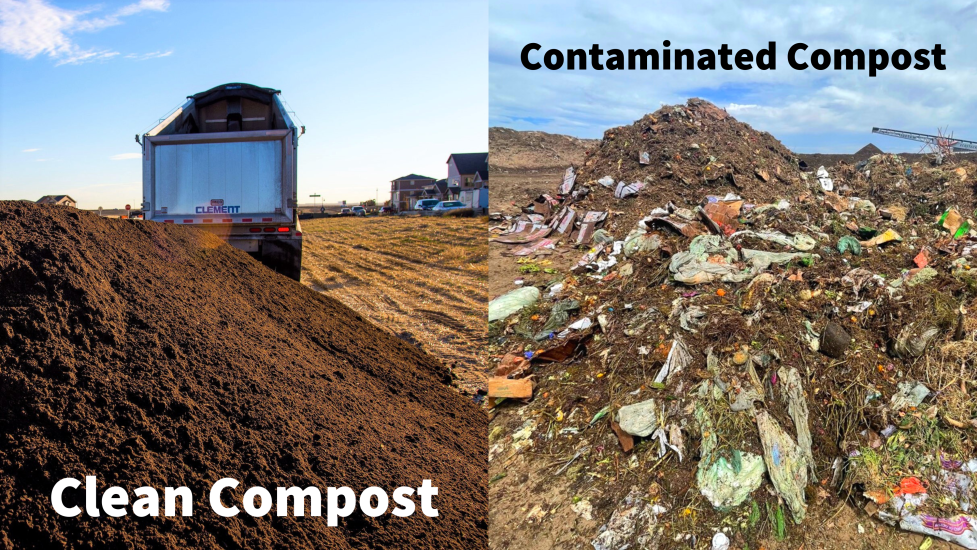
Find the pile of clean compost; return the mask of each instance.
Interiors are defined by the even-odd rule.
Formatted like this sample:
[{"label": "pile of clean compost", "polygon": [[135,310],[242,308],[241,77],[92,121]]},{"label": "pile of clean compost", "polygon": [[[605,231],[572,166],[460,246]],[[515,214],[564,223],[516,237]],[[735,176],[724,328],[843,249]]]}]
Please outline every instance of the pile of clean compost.
[{"label": "pile of clean compost", "polygon": [[[438,361],[385,333],[340,303],[274,273],[211,234],[192,228],[137,221],[111,220],[69,208],[0,201],[0,548],[473,548],[486,546],[486,417],[446,385],[451,375]],[[432,519],[419,512],[405,519],[388,513],[373,519],[357,512],[330,529],[324,517],[252,516],[218,517],[207,501],[211,484],[228,476],[242,483],[232,492],[237,504],[248,487],[318,487],[324,494],[327,487],[348,486],[358,493],[368,487],[418,486],[427,478],[441,491],[433,501],[441,516]],[[189,486],[194,496],[192,517],[60,517],[49,502],[52,488],[61,478],[97,475],[99,491],[117,484],[130,492],[139,487]],[[83,505],[84,493],[78,489],[76,503]]]}]

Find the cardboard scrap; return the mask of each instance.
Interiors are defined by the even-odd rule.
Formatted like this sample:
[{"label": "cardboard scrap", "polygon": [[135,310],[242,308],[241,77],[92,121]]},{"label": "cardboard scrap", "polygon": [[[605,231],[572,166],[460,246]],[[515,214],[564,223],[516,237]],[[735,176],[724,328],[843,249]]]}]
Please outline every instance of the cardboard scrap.
[{"label": "cardboard scrap", "polygon": [[552,212],[553,206],[557,205],[559,202],[548,195],[541,195],[536,199],[535,199],[531,207],[534,213],[547,216]]},{"label": "cardboard scrap", "polygon": [[573,229],[574,225],[573,224],[576,216],[576,212],[572,208],[566,207],[561,212],[561,216],[558,216],[559,222],[556,229],[559,233],[564,234]]},{"label": "cardboard scrap", "polygon": [[537,354],[533,356],[532,361],[553,362],[561,362],[580,353],[586,353],[586,348],[583,344],[584,335],[579,335],[568,339],[560,345]]},{"label": "cardboard scrap", "polygon": [[533,395],[534,384],[531,377],[516,379],[511,379],[499,377],[491,377],[488,381],[488,397],[496,398],[530,399]]},{"label": "cardboard scrap", "polygon": [[522,244],[532,242],[544,238],[549,235],[552,230],[550,227],[544,227],[535,232],[527,232],[513,233],[493,239],[491,241],[505,244]]},{"label": "cardboard scrap", "polygon": [[518,378],[528,373],[530,366],[529,360],[519,354],[509,353],[504,356],[496,370],[495,377],[500,378]]},{"label": "cardboard scrap", "polygon": [[572,190],[575,182],[576,174],[574,169],[572,166],[567,168],[564,176],[563,181],[559,189],[561,195],[568,195]]},{"label": "cardboard scrap", "polygon": [[621,445],[624,452],[630,452],[634,446],[634,440],[633,436],[622,430],[619,424],[613,420],[610,421],[611,426]]},{"label": "cardboard scrap", "polygon": [[527,256],[540,251],[542,249],[554,245],[555,241],[552,239],[542,239],[528,246],[519,249],[511,253],[512,256]]},{"label": "cardboard scrap", "polygon": [[622,181],[618,183],[618,184],[614,194],[615,197],[621,199],[636,195],[646,184],[639,182],[628,184]]},{"label": "cardboard scrap", "polygon": [[938,220],[939,224],[950,232],[954,239],[958,239],[968,233],[970,229],[970,224],[956,209],[948,209]]},{"label": "cardboard scrap", "polygon": [[721,228],[737,221],[744,203],[742,199],[737,200],[720,200],[712,202],[708,202],[702,207],[706,216]]},{"label": "cardboard scrap", "polygon": [[687,222],[676,216],[672,217],[653,217],[646,223],[651,227],[667,228],[688,238],[693,238],[699,235],[707,234],[708,232],[702,224],[697,222]]},{"label": "cardboard scrap", "polygon": [[837,212],[843,212],[848,210],[850,205],[849,200],[835,193],[829,191],[824,193],[824,200],[827,205]]},{"label": "cardboard scrap", "polygon": [[893,220],[897,222],[904,222],[907,216],[907,210],[905,207],[897,206],[885,206],[879,210],[879,212],[883,218]]},{"label": "cardboard scrap", "polygon": [[608,214],[607,212],[594,211],[590,211],[586,213],[581,221],[580,229],[577,235],[576,244],[585,244],[589,243],[598,225],[606,219]]}]

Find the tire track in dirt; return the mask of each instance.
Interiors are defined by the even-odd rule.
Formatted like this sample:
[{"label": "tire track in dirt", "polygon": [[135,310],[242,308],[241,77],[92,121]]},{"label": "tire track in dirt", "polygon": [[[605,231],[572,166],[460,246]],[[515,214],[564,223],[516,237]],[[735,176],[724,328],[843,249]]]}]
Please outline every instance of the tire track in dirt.
[{"label": "tire track in dirt", "polygon": [[302,221],[305,243],[303,266],[303,283],[340,300],[394,335],[436,356],[455,370],[459,387],[467,393],[484,386],[485,380],[478,351],[487,343],[487,244],[485,236],[486,219],[435,218],[420,220],[416,218],[392,217],[388,218],[335,218]]}]

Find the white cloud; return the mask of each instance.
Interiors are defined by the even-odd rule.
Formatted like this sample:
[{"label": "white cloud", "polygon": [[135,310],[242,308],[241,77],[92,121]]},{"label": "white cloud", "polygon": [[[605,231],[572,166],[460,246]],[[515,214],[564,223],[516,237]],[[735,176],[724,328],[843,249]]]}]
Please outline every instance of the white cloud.
[{"label": "white cloud", "polygon": [[91,16],[101,8],[71,10],[57,7],[43,0],[0,0],[0,51],[30,59],[43,54],[56,61],[57,65],[76,64],[115,57],[120,53],[111,49],[96,47],[84,48],[71,39],[75,32],[93,32],[122,23],[122,18],[146,11],[165,11],[169,5],[168,0],[143,0],[123,7],[114,12],[101,17]]},{"label": "white cloud", "polygon": [[124,56],[126,59],[143,60],[166,57],[172,55],[173,49],[165,51],[157,51],[143,54],[139,54],[131,53]]},{"label": "white cloud", "polygon": [[169,0],[140,0],[139,2],[125,6],[119,10],[118,9],[117,15],[121,17],[132,15],[144,11],[166,11],[169,6]]},{"label": "white cloud", "polygon": [[[708,0],[691,12],[684,3],[656,3],[652,6],[641,0],[598,3],[581,1],[528,3],[522,0],[493,0],[490,22],[490,124],[599,138],[605,129],[633,121],[665,104],[681,103],[693,94],[715,102],[742,120],[783,139],[800,152],[819,140],[830,142],[829,136],[844,137],[849,146],[870,141],[873,125],[930,133],[947,124],[960,137],[977,136],[977,59],[970,55],[977,47],[977,34],[971,30],[977,19],[977,1],[953,0],[941,3],[890,4],[877,0],[856,3],[845,0],[796,0],[786,5]],[[543,46],[532,58],[539,60],[547,49],[585,48],[597,43],[602,48],[662,48],[666,38],[673,48],[717,49],[724,43],[734,50],[745,48],[756,51],[774,40],[778,49],[776,71],[674,70],[665,71],[527,70],[520,64],[520,51],[531,41]],[[820,47],[829,51],[839,48],[932,49],[937,42],[945,49],[946,70],[886,70],[871,78],[866,71],[794,70],[787,64],[787,49],[796,42],[808,43],[808,53]]]},{"label": "white cloud", "polygon": [[28,148],[30,149],[25,149],[21,152],[27,153],[31,153],[36,152],[40,150],[39,148]]},{"label": "white cloud", "polygon": [[142,158],[142,153],[124,153],[122,154],[117,154],[110,157],[109,156],[110,160],[122,160],[137,159]]}]

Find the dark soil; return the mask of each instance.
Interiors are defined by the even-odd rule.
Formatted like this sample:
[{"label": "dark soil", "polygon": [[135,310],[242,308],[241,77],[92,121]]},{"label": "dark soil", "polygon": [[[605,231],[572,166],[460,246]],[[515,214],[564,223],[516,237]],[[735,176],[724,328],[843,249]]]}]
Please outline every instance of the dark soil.
[{"label": "dark soil", "polygon": [[808,154],[798,153],[798,158],[806,162],[811,170],[815,170],[820,166],[830,167],[841,162],[853,164],[869,159],[872,156],[883,153],[883,151],[873,144],[869,143],[854,154],[849,155],[845,154],[830,154],[818,153]]},{"label": "dark soil", "polygon": [[[73,209],[0,201],[0,548],[478,548],[486,546],[486,417],[448,386],[450,374],[441,363],[372,325],[340,303],[274,273],[211,234],[191,228],[136,221],[110,220]],[[324,517],[251,517],[243,511],[233,519],[216,516],[207,501],[211,484],[225,476],[240,480],[235,505],[249,487],[317,486],[324,494],[327,486],[348,486],[358,493],[368,487],[418,486],[427,478],[441,490],[433,502],[441,517],[428,518],[419,511],[409,518],[352,516],[330,529]],[[131,492],[138,487],[188,486],[194,493],[193,517],[93,517],[60,518],[49,503],[52,486],[61,478],[97,475],[99,491],[116,484]]]}]

